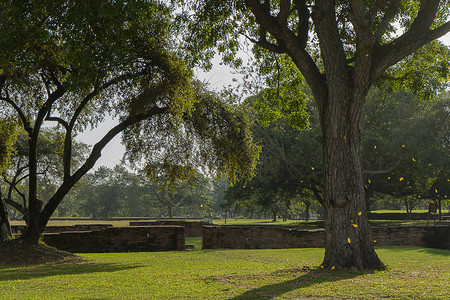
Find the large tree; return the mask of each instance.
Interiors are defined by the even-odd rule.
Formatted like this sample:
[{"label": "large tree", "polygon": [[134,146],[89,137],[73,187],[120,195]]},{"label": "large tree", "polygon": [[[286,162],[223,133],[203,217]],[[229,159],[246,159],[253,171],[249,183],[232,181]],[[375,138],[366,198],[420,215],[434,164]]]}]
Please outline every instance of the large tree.
[{"label": "large tree", "polygon": [[[226,60],[232,61],[234,50],[239,48],[235,38],[240,34],[246,35],[250,41],[274,54],[284,54],[290,57],[309,85],[319,110],[323,145],[325,228],[326,232],[325,255],[322,266],[326,268],[352,268],[385,269],[374,250],[365,205],[363,168],[361,161],[361,125],[362,109],[367,93],[372,85],[385,77],[408,78],[418,74],[402,68],[391,68],[425,45],[450,31],[450,6],[448,0],[410,0],[372,1],[352,0],[343,1],[331,0],[263,0],[238,0],[220,1],[204,0],[191,2],[196,13],[190,26],[199,34],[191,34],[192,41],[206,38],[206,46],[212,46],[219,41],[219,51],[224,52]],[[434,65],[442,66],[445,71],[449,63],[432,61]],[[412,66],[414,60],[407,63]]]},{"label": "large tree", "polygon": [[[203,164],[208,171],[233,179],[237,172],[245,173],[252,172],[259,149],[253,143],[248,127],[249,121],[243,112],[219,99],[194,81],[191,73],[177,54],[176,31],[171,14],[171,9],[160,1],[95,1],[50,0],[46,1],[10,1],[0,6],[0,111],[18,118],[28,138],[28,161],[29,169],[27,198],[29,222],[24,238],[31,243],[37,243],[44,228],[59,204],[76,183],[94,166],[106,144],[122,132],[126,133],[124,140],[127,147],[127,157],[136,165],[148,164],[148,174],[168,174],[169,181],[181,176],[186,177]],[[62,178],[55,192],[46,199],[38,199],[38,141],[44,126],[49,122],[63,129]],[[108,114],[119,120],[119,124],[110,129],[92,148],[85,161],[77,169],[72,164],[72,146],[76,133],[98,125]],[[243,148],[236,152],[237,145]]]}]

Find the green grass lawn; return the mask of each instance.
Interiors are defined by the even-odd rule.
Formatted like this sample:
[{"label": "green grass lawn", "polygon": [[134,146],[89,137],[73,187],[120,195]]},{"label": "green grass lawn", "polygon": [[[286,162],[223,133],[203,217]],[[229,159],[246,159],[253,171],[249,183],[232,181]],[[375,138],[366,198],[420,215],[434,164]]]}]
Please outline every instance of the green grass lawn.
[{"label": "green grass lawn", "polygon": [[318,268],[323,256],[323,249],[251,250],[217,250],[149,253],[86,254],[80,254],[89,260],[82,263],[67,263],[0,270],[0,299],[302,299],[306,298],[345,299],[355,298],[362,299],[385,298],[408,299],[448,299],[450,295],[450,251],[411,247],[383,247],[376,250],[388,267],[387,271],[368,273],[338,271],[334,270],[328,271]]}]

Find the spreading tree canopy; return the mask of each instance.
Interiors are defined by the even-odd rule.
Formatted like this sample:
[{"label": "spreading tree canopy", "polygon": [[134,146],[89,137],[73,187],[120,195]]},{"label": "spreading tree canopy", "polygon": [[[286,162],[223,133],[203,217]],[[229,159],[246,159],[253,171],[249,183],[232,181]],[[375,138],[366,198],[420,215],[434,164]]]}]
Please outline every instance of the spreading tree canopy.
[{"label": "spreading tree canopy", "polygon": [[[239,63],[234,56],[239,46],[239,36],[243,36],[268,53],[268,57],[288,56],[310,87],[319,111],[323,145],[325,228],[326,232],[324,268],[360,268],[383,269],[384,265],[374,252],[365,206],[363,170],[361,160],[361,123],[362,109],[367,93],[372,85],[381,83],[383,79],[397,80],[402,87],[412,87],[426,95],[435,91],[433,84],[421,85],[428,80],[420,76],[421,68],[434,69],[448,84],[448,52],[438,43],[421,53],[422,47],[450,31],[450,4],[448,0],[371,0],[367,1],[357,0],[230,0],[226,1],[196,0],[179,2],[188,3],[190,10],[186,9],[181,17],[188,21],[188,50],[197,51],[199,47],[204,46],[204,57],[212,56],[214,46],[224,54],[225,61]],[[422,57],[426,57],[429,63],[423,64]],[[442,60],[442,53],[447,59]]]},{"label": "spreading tree canopy", "polygon": [[[121,132],[125,132],[124,141],[127,148],[126,157],[136,166],[147,166],[148,174],[159,176],[166,173],[168,181],[187,176],[201,167],[217,176],[226,176],[232,180],[239,173],[252,173],[259,149],[253,144],[249,126],[249,120],[239,109],[219,99],[193,80],[191,72],[179,55],[179,42],[171,8],[160,1],[95,1],[50,0],[46,1],[7,1],[0,6],[0,110],[3,114],[17,118],[28,138],[28,228],[25,238],[35,244],[58,205],[78,180],[94,166],[106,144]],[[53,195],[41,200],[38,194],[38,140],[46,124],[53,124],[63,130],[62,171],[61,182]],[[119,120],[119,124],[110,129],[93,147],[84,162],[78,168],[72,164],[73,141],[77,133],[97,125],[109,115]]]}]

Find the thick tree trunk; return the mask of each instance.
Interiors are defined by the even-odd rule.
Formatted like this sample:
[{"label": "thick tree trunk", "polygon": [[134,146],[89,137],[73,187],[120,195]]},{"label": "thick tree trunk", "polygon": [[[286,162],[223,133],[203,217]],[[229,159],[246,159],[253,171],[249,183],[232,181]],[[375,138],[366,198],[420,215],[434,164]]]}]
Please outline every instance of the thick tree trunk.
[{"label": "thick tree trunk", "polygon": [[38,174],[37,165],[37,141],[38,135],[35,133],[39,130],[35,130],[33,135],[29,137],[29,181],[28,190],[29,204],[28,208],[29,222],[28,226],[27,231],[24,237],[25,241],[32,244],[38,244],[42,231],[40,230],[39,221],[40,215],[42,208],[42,202],[38,199],[37,194],[37,172]]},{"label": "thick tree trunk", "polygon": [[323,108],[321,114],[322,120],[324,179],[325,230],[326,234],[325,249],[325,255],[322,267],[331,268],[385,269],[385,268],[374,250],[366,208],[366,204],[363,183],[363,169],[361,159],[361,140],[360,123],[362,107],[362,101],[349,91],[343,89],[345,93],[337,95],[337,99],[330,99],[327,106]]},{"label": "thick tree trunk", "polygon": [[0,243],[12,237],[12,234],[9,219],[9,215],[7,209],[5,200],[3,199],[1,189],[0,190],[0,230],[1,236]]}]

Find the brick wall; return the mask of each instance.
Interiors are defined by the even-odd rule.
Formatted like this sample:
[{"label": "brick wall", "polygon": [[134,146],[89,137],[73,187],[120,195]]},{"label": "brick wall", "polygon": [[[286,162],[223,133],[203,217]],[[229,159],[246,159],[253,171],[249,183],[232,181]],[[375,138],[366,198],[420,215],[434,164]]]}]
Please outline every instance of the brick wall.
[{"label": "brick wall", "polygon": [[184,250],[185,246],[184,233],[184,227],[180,226],[153,226],[151,227],[117,227],[107,228],[97,231],[87,231],[55,233],[47,233],[43,235],[43,240],[46,244],[62,250],[78,253],[93,253],[116,252],[140,252],[171,251]]},{"label": "brick wall", "polygon": [[[95,231],[100,230],[106,228],[113,227],[113,225],[111,224],[77,224],[79,225],[63,226],[48,226],[44,229],[44,233],[57,233],[71,231]],[[24,225],[13,225],[11,227],[13,234],[16,234],[20,232],[24,232],[26,230],[26,226]]]},{"label": "brick wall", "polygon": [[[203,226],[203,249],[227,248],[232,249],[264,249],[324,247],[325,234],[323,230],[309,231],[285,227],[271,226]],[[432,226],[428,227],[422,226],[398,226],[394,227],[372,227],[372,238],[376,241],[374,245],[385,246],[397,246],[404,245],[428,247],[450,250],[450,226]]]},{"label": "brick wall", "polygon": [[129,226],[152,226],[156,225],[163,226],[168,225],[181,226],[185,227],[185,237],[202,237],[202,226],[211,225],[209,222],[201,221],[176,220],[171,220],[167,220],[145,221],[130,221]]},{"label": "brick wall", "polygon": [[323,247],[325,236],[324,230],[306,231],[308,230],[299,230],[294,228],[274,226],[260,226],[233,225],[229,226],[203,226],[203,232],[202,249],[226,248],[235,249],[268,249],[291,248],[310,248]]},{"label": "brick wall", "polygon": [[[368,216],[370,220],[438,220],[439,218],[440,217],[436,214],[420,213],[409,213],[411,214],[403,213],[374,213],[368,212]],[[443,213],[442,216],[450,216],[450,214],[447,213]]]}]

